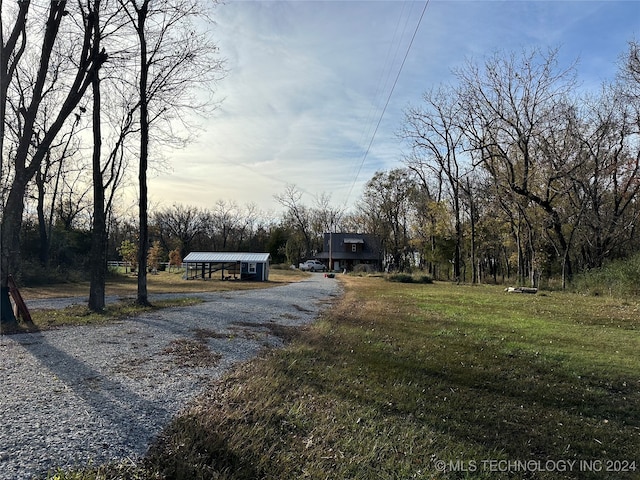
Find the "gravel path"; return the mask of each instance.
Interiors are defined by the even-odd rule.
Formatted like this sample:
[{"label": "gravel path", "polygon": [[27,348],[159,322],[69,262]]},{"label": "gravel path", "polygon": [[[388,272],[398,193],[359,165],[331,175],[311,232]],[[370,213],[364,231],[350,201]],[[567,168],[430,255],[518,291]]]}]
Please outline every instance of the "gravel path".
[{"label": "gravel path", "polygon": [[0,337],[0,480],[41,478],[57,467],[84,466],[89,462],[96,464],[144,455],[151,441],[172,418],[212,380],[218,378],[233,365],[252,358],[264,348],[281,345],[281,340],[272,334],[269,324],[295,326],[311,322],[331,298],[340,294],[339,283],[316,273],[311,279],[278,287],[246,291],[198,294],[206,301],[195,306],[166,309],[105,326],[70,327],[44,332]]}]

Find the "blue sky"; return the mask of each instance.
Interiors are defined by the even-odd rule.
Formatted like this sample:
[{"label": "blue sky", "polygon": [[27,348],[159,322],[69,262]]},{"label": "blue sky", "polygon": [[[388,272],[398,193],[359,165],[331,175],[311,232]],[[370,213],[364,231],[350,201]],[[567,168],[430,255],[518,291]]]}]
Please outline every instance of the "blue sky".
[{"label": "blue sky", "polygon": [[615,76],[619,56],[627,50],[627,41],[640,38],[640,1],[484,1],[430,0],[375,139],[371,140],[425,3],[395,1],[260,1],[232,0],[216,8],[215,36],[229,71],[217,87],[217,98],[222,101],[220,108],[204,121],[199,139],[188,148],[170,153],[171,172],[158,174],[150,180],[151,203],[166,206],[176,203],[210,208],[220,199],[244,205],[253,201],[263,210],[282,210],[272,196],[283,192],[287,184],[294,184],[305,193],[302,201],[312,206],[314,194],[329,193],[334,204],[350,208],[360,197],[364,185],[376,171],[400,167],[404,147],[397,136],[406,106],[419,104],[423,93],[437,84],[454,82],[451,70],[469,59],[479,61],[497,51],[515,51],[535,47],[560,47],[560,60],[568,65],[578,59],[578,77],[585,89],[595,89]]}]

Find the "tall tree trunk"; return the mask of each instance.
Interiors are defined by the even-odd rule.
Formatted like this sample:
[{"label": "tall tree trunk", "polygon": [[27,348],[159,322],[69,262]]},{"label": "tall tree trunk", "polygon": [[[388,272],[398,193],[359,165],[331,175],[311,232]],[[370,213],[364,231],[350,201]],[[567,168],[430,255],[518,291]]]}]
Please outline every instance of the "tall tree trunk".
[{"label": "tall tree trunk", "polygon": [[[469,200],[470,219],[471,237],[471,242],[470,249],[472,269],[472,284],[481,283],[479,263],[476,259],[476,213],[475,202],[473,195],[469,178],[467,176],[467,183],[466,190]],[[495,275],[495,268],[494,270],[494,277]]]},{"label": "tall tree trunk", "polygon": [[149,133],[148,92],[148,81],[149,65],[145,32],[145,24],[148,11],[149,0],[145,0],[138,12],[138,18],[137,31],[140,43],[140,79],[139,83],[140,95],[140,143],[139,178],[139,214],[140,232],[139,236],[138,265],[137,303],[141,305],[149,305],[147,285],[147,255],[149,242],[148,221],[148,194],[147,177]]},{"label": "tall tree trunk", "polygon": [[2,305],[0,323],[4,326],[10,327],[18,322],[10,308],[5,308],[9,305],[8,284],[9,275],[20,270],[20,232],[22,224],[22,215],[24,207],[24,194],[26,187],[26,182],[21,178],[15,178],[8,196],[2,219],[1,231],[2,237],[1,254],[0,258],[2,274],[0,278],[1,295],[0,302]]},{"label": "tall tree trunk", "polygon": [[459,283],[465,279],[461,279],[461,255],[462,233],[462,229],[460,215],[460,210],[458,197],[458,193],[456,191],[454,200],[455,210],[455,240],[454,263],[453,265],[454,269],[454,276],[455,280]]},{"label": "tall tree trunk", "polygon": [[48,266],[49,256],[49,238],[44,208],[45,192],[45,178],[40,169],[36,173],[36,184],[38,192],[37,207],[38,228],[40,241],[39,250],[39,259],[41,266],[45,268]]},{"label": "tall tree trunk", "polygon": [[[93,133],[93,147],[92,166],[94,211],[92,229],[92,237],[90,259],[90,288],[88,306],[92,311],[102,311],[105,306],[106,278],[106,248],[107,244],[105,198],[105,192],[101,161],[102,148],[101,127],[101,99],[100,78],[97,74],[92,83],[93,103],[92,113]],[[96,28],[96,37],[95,41],[99,41],[99,32]],[[95,7],[97,12],[99,6],[99,0],[96,0]]]},{"label": "tall tree trunk", "polygon": [[[0,283],[3,293],[8,285],[8,275],[17,271],[20,264],[20,233],[24,208],[24,197],[27,184],[40,167],[53,141],[84,95],[94,76],[107,58],[105,52],[99,52],[91,42],[91,30],[85,30],[82,46],[82,51],[77,63],[78,67],[75,78],[67,93],[59,111],[48,128],[43,134],[42,139],[35,149],[33,145],[36,121],[43,99],[46,94],[45,85],[49,72],[51,56],[54,48],[62,18],[68,14],[66,0],[61,0],[49,3],[49,15],[43,36],[40,60],[29,104],[23,114],[22,132],[13,159],[15,176],[12,182],[4,209],[0,234]],[[7,67],[6,56],[14,53],[12,49],[7,49],[7,45],[2,45],[2,58],[0,62],[2,78],[2,87],[0,91],[1,123],[6,122],[4,106],[6,92],[5,86],[11,79],[14,72]],[[15,322],[15,318],[7,317],[3,307],[0,322]],[[21,7],[26,4],[28,9],[29,2],[21,2]]]}]

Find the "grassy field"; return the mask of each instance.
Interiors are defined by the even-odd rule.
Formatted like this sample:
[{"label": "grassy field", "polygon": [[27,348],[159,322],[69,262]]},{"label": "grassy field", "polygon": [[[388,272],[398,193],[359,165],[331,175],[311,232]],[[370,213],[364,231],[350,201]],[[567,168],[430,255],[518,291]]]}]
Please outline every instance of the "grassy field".
[{"label": "grassy field", "polygon": [[313,326],[293,332],[294,339],[285,349],[274,351],[238,369],[211,388],[194,406],[170,425],[142,463],[107,466],[89,472],[61,474],[58,478],[285,479],[303,478],[318,479],[507,479],[617,479],[640,478],[640,317],[638,302],[560,293],[532,295],[507,294],[497,287],[474,287],[445,284],[421,285],[391,283],[379,278],[341,277],[346,289],[345,296]]}]

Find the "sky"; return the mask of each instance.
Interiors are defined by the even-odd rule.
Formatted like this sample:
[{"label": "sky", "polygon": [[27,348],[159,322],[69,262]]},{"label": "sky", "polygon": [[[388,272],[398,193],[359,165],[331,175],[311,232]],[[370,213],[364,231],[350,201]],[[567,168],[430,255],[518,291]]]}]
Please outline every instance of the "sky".
[{"label": "sky", "polygon": [[303,193],[302,202],[311,207],[318,195],[329,194],[333,205],[351,209],[361,196],[365,184],[378,171],[402,167],[402,159],[407,147],[398,136],[407,107],[420,105],[423,93],[439,85],[455,83],[452,70],[470,60],[480,63],[496,52],[517,52],[532,48],[560,48],[560,62],[566,66],[577,60],[578,78],[585,90],[597,90],[602,83],[614,79],[620,56],[627,50],[629,40],[640,40],[640,0],[614,1],[461,1],[457,0],[403,1],[318,1],[314,0],[276,1],[228,0],[216,8],[213,35],[226,62],[227,74],[216,87],[216,98],[221,102],[219,108],[201,122],[200,137],[186,148],[169,153],[169,169],[151,175],[149,182],[150,203],[163,207],[179,204],[212,209],[217,201],[235,202],[241,207],[253,203],[265,213],[283,211],[274,196],[283,193],[290,184]]}]

